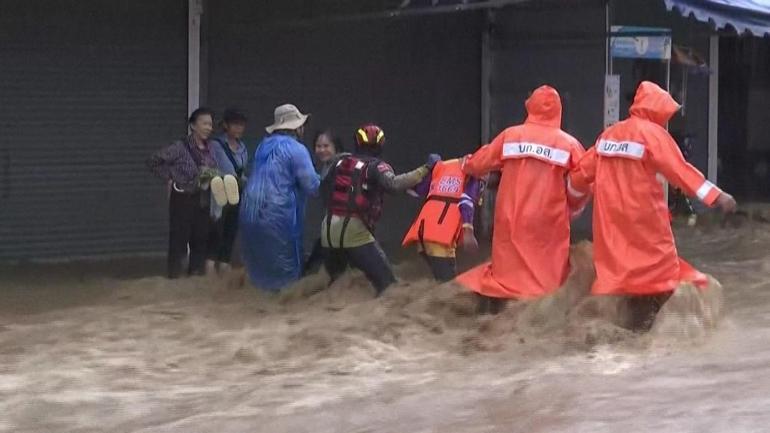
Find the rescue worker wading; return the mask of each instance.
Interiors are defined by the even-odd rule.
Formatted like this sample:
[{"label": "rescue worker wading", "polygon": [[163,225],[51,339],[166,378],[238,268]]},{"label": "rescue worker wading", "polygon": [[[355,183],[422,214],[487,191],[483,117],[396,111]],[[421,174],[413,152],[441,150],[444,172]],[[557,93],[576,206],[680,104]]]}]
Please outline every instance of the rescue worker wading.
[{"label": "rescue worker wading", "polygon": [[431,177],[427,177],[413,189],[418,196],[428,196],[418,216],[403,240],[403,247],[417,242],[420,251],[430,267],[435,279],[442,282],[452,280],[456,275],[456,248],[459,241],[465,249],[475,251],[479,246],[474,234],[473,220],[475,205],[478,204],[481,196],[482,182],[463,173],[460,159],[439,162],[433,167]]},{"label": "rescue worker wading", "polygon": [[567,187],[567,175],[575,166],[585,151],[579,142],[561,129],[562,104],[558,92],[550,86],[542,86],[534,90],[526,102],[527,118],[523,124],[510,127],[501,132],[492,142],[465,159],[463,171],[470,175],[481,176],[491,171],[501,170],[501,178],[496,201],[491,263],[484,264],[458,276],[457,281],[480,295],[480,313],[497,313],[506,299],[530,300],[550,294],[563,284],[569,272],[570,220],[584,209],[587,196],[573,193]]},{"label": "rescue worker wading", "polygon": [[571,188],[582,193],[588,193],[593,185],[594,201],[593,214],[594,260],[597,276],[592,288],[593,295],[632,295],[634,301],[649,301],[647,316],[638,313],[630,325],[634,328],[648,328],[661,305],[682,280],[692,282],[702,287],[707,283],[707,278],[678,257],[668,216],[668,207],[664,197],[663,185],[658,179],[658,173],[689,196],[696,196],[708,206],[719,206],[725,213],[734,211],[736,204],[732,197],[707,180],[698,170],[687,162],[665,126],[680,107],[667,92],[654,83],[645,81],[640,84],[630,110],[630,117],[606,129],[570,175]]},{"label": "rescue worker wading", "polygon": [[358,129],[355,134],[355,154],[339,154],[332,160],[331,167],[322,181],[322,186],[327,212],[322,224],[321,239],[325,254],[325,266],[332,282],[342,274],[349,264],[361,270],[373,285],[378,296],[396,280],[388,260],[374,236],[375,226],[381,215],[384,193],[400,192],[412,188],[421,181],[440,158],[438,155],[430,155],[426,164],[410,172],[396,175],[389,164],[379,159],[385,142],[384,132],[377,125],[369,124]]}]

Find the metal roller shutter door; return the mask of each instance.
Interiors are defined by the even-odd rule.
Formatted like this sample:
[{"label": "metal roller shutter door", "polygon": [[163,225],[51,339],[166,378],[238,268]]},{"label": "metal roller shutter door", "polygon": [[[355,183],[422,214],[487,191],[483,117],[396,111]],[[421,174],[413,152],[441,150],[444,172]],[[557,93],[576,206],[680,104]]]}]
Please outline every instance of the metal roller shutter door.
[{"label": "metal roller shutter door", "polygon": [[161,183],[150,176],[144,162],[151,152],[185,133],[186,101],[187,1],[133,0],[129,2],[105,2],[93,0],[42,1],[0,0],[0,59],[0,233],[0,260],[131,254],[164,250],[167,228],[166,203]]},{"label": "metal roller shutter door", "polygon": [[[218,111],[231,104],[246,108],[252,118],[246,135],[254,139],[264,134],[262,128],[272,120],[272,110],[278,104],[290,102],[313,114],[305,140],[309,143],[316,128],[333,126],[350,149],[354,128],[363,122],[376,120],[385,130],[388,139],[385,157],[397,171],[409,170],[422,163],[429,152],[437,152],[446,157],[457,157],[478,147],[480,130],[480,13],[445,14],[398,19],[380,19],[312,22],[306,25],[287,25],[280,21],[292,16],[289,4],[280,6],[242,0],[210,3],[207,11],[209,52],[208,100]],[[419,202],[404,196],[387,197],[383,219],[378,226],[378,236],[387,250],[399,250],[401,240],[416,213]],[[319,235],[321,214],[318,203],[311,203],[307,211],[306,244]]]}]

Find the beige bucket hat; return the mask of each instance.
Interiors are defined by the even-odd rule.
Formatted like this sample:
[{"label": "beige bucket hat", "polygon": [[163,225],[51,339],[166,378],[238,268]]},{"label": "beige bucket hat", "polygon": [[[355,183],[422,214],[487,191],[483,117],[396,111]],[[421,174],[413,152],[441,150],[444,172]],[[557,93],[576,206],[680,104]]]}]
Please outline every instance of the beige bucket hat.
[{"label": "beige bucket hat", "polygon": [[270,134],[277,130],[294,130],[299,128],[304,125],[310,114],[302,114],[295,105],[289,104],[284,104],[275,108],[274,113],[274,122],[272,125],[265,127],[266,131]]}]

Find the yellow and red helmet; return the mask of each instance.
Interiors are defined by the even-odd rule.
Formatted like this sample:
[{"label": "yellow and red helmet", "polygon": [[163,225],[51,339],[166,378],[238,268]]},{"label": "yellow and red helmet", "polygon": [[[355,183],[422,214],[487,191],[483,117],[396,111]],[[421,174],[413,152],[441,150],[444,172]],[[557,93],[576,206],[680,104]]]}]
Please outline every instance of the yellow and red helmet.
[{"label": "yellow and red helmet", "polygon": [[385,135],[383,130],[378,126],[374,124],[367,124],[359,127],[355,134],[355,143],[357,148],[363,150],[368,150],[377,153],[381,152],[385,142]]}]

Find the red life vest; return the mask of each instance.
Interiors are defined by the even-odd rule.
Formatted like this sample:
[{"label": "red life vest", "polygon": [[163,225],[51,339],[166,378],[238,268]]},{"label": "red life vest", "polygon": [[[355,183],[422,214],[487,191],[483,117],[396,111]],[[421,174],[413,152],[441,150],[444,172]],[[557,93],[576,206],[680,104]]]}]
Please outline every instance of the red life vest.
[{"label": "red life vest", "polygon": [[464,193],[467,176],[462,172],[460,160],[455,159],[447,161],[438,162],[433,168],[429,193],[420,213],[403,240],[402,246],[406,246],[417,241],[422,243],[427,242],[436,243],[450,247],[455,245],[461,236],[462,220],[459,203]]},{"label": "red life vest", "polygon": [[327,202],[328,214],[346,217],[357,217],[372,231],[382,212],[383,192],[374,185],[369,184],[368,174],[370,166],[375,166],[381,162],[374,158],[361,157],[352,155],[348,155],[341,158],[332,168],[333,184]]}]

